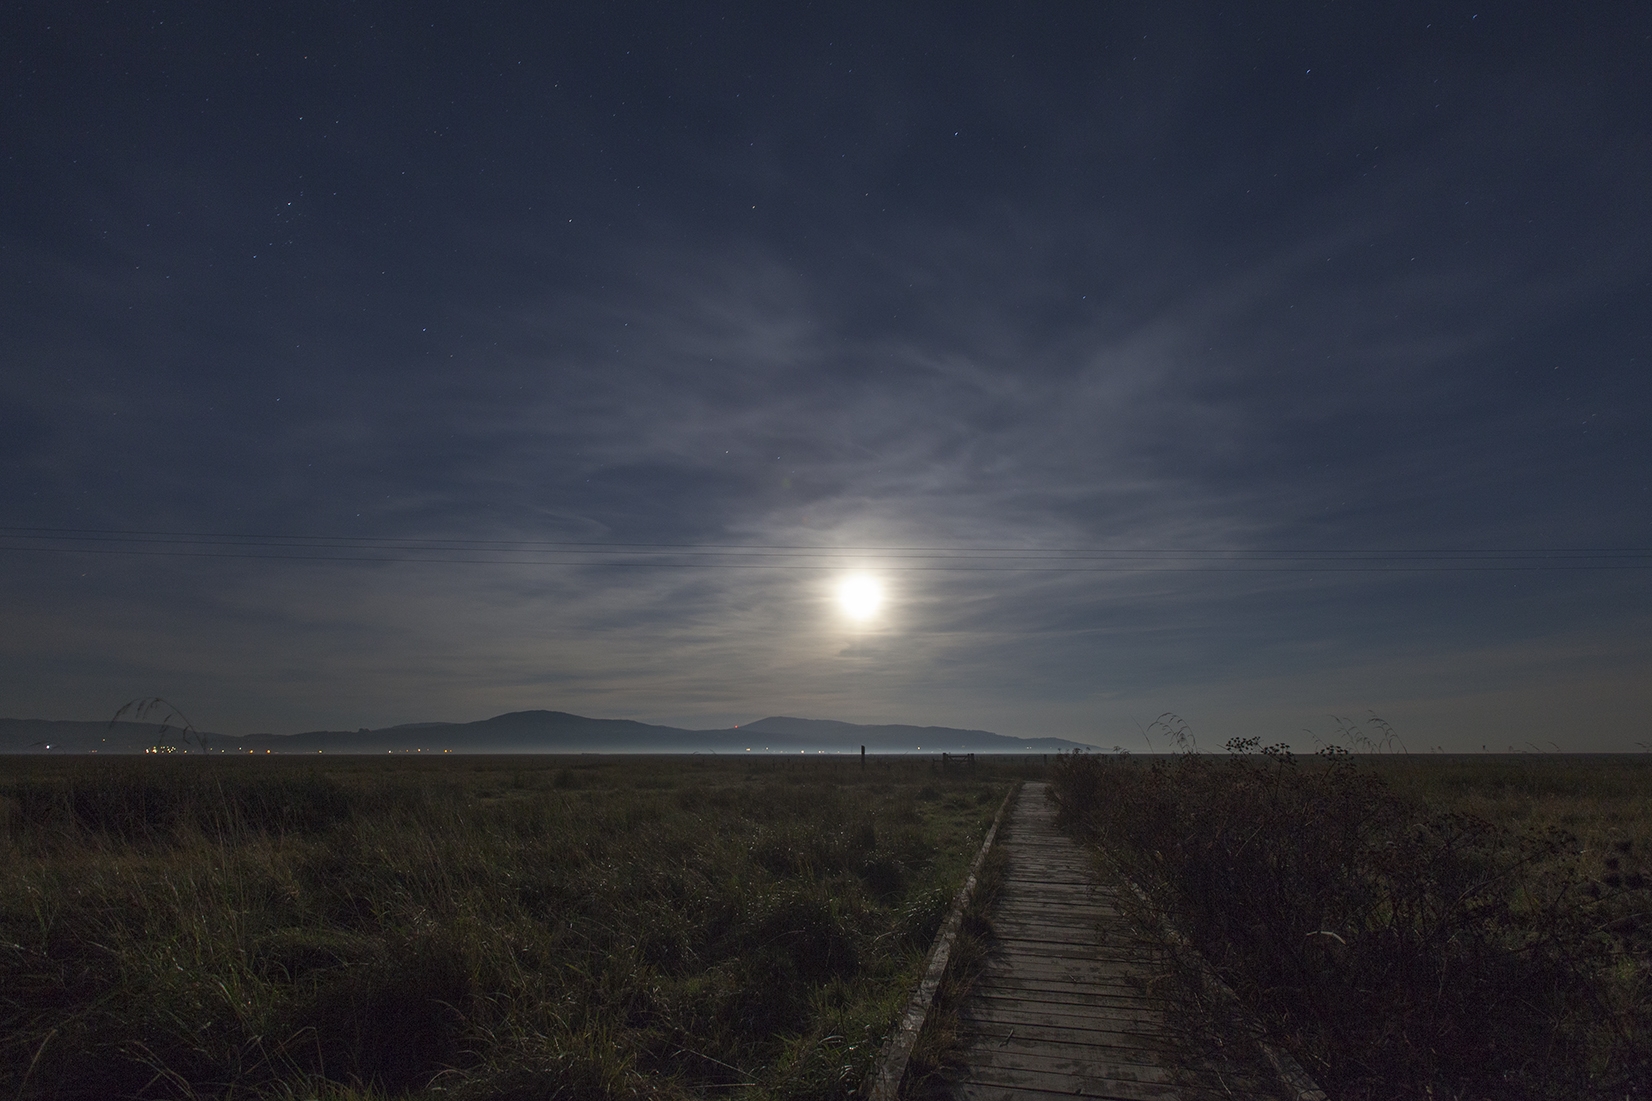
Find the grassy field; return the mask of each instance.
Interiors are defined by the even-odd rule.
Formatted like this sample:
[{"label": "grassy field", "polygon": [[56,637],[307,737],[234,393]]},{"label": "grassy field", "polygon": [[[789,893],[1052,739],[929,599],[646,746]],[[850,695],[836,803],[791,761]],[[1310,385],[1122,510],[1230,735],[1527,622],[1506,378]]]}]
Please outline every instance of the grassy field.
[{"label": "grassy field", "polygon": [[1564,831],[1576,840],[1576,868],[1605,888],[1622,885],[1609,881],[1644,877],[1652,860],[1652,754],[1616,756],[1529,755],[1382,755],[1362,759],[1398,796],[1433,809],[1470,815],[1516,832],[1540,834],[1552,830]]},{"label": "grassy field", "polygon": [[[1148,890],[1276,1042],[1289,1049],[1336,1099],[1641,1099],[1652,1089],[1652,757],[1344,755],[1332,750],[1303,761],[1282,748],[1236,741],[1226,758],[1192,754],[1150,762],[1126,757],[1063,757],[1055,778],[1066,826],[1100,843],[1110,865]],[[1197,981],[1182,984],[1189,1018],[1204,1014]]]},{"label": "grassy field", "polygon": [[916,980],[928,944],[1017,768],[1005,763],[939,770],[930,762],[698,758],[151,759],[7,758],[0,786],[0,1096],[24,1098],[202,1097],[301,1098],[847,1097],[861,1081]]}]

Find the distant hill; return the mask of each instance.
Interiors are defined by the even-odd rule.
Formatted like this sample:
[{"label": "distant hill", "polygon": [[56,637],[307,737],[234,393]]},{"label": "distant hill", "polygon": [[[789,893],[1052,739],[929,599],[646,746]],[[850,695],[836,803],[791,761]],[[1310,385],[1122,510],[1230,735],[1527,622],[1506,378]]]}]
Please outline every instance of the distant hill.
[{"label": "distant hill", "polygon": [[[1024,739],[977,730],[897,725],[866,725],[776,716],[729,729],[691,730],[626,720],[596,719],[555,711],[537,710],[510,713],[471,723],[415,723],[374,730],[314,731],[288,735],[258,734],[239,737],[206,733],[201,738],[213,752],[305,754],[326,753],[682,753],[857,753],[863,744],[869,753],[1045,753],[1091,746],[1059,738]],[[161,729],[153,724],[0,719],[0,754],[77,753],[141,753],[156,744]],[[185,748],[174,730],[166,742],[197,753],[195,739]]]},{"label": "distant hill", "polygon": [[[156,744],[164,729],[158,724],[127,722],[102,722],[0,719],[0,754],[63,753],[139,753]],[[171,742],[176,743],[176,731],[172,731]]]},{"label": "distant hill", "polygon": [[828,720],[770,717],[740,727],[734,732],[748,736],[754,732],[778,738],[791,738],[810,745],[850,747],[856,751],[864,744],[869,752],[1047,752],[1077,748],[1095,748],[1060,738],[1030,739],[1001,735],[981,730],[901,725],[864,725]]}]

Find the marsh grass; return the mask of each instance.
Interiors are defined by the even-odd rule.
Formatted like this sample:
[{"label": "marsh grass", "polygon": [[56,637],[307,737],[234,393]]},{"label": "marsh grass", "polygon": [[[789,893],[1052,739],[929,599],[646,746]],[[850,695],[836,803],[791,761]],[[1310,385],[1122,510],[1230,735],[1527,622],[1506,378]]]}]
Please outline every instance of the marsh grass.
[{"label": "marsh grass", "polygon": [[[1622,1098],[1643,1096],[1652,1074],[1652,900],[1644,870],[1648,767],[1641,760],[1388,758],[1358,761],[1332,748],[1307,761],[1248,740],[1231,743],[1226,760],[1192,753],[1150,763],[1128,758],[1066,757],[1055,772],[1065,826],[1103,845],[1112,861],[1161,905],[1265,1029],[1337,1098]],[[1189,1014],[1209,1018],[1219,1007],[1189,1003]]]},{"label": "marsh grass", "polygon": [[994,933],[990,915],[1002,883],[1006,858],[1003,850],[995,847],[987,856],[977,877],[976,889],[964,911],[946,971],[917,1038],[901,1085],[900,1096],[915,1101],[939,1101],[953,1097],[953,1075],[964,1066],[967,1050],[958,1015],[970,991],[984,969],[993,940]]},{"label": "marsh grass", "polygon": [[119,761],[14,759],[0,787],[0,1096],[25,1098],[164,1097],[363,1098],[846,1097],[861,1080],[915,981],[927,947],[1010,779],[988,762],[974,770],[932,771],[929,762],[807,762],[695,759],[238,760],[152,757]]}]

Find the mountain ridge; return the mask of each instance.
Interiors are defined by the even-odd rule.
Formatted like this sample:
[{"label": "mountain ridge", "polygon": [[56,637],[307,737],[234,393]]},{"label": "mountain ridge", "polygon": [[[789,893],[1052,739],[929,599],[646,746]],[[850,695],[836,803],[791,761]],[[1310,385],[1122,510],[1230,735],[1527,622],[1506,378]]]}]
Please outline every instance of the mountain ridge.
[{"label": "mountain ridge", "polygon": [[1062,738],[1022,738],[981,730],[899,724],[856,724],[833,720],[772,716],[736,727],[696,730],[623,719],[600,719],[540,709],[503,713],[469,723],[425,722],[351,731],[315,730],[291,734],[262,733],[240,736],[201,732],[184,741],[178,731],[150,723],[23,719],[0,719],[0,754],[139,754],[161,742],[194,753],[204,745],[213,753],[352,754],[409,753],[499,754],[504,753],[858,753],[863,745],[868,753],[1042,753],[1095,747]]}]

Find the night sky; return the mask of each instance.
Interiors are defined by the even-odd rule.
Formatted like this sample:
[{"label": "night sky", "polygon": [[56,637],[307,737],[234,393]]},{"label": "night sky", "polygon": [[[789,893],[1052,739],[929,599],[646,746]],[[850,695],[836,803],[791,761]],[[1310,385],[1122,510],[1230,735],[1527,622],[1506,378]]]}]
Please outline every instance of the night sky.
[{"label": "night sky", "polygon": [[[20,3],[0,13],[0,716],[103,719],[133,696],[165,695],[204,729],[234,734],[469,719],[533,707],[710,728],[776,715],[961,726],[1146,749],[1141,731],[1164,711],[1181,715],[1205,749],[1242,734],[1308,749],[1375,712],[1408,748],[1633,750],[1652,735],[1652,6],[1622,5],[560,5]],[[883,605],[857,621],[834,598],[851,573],[883,586]]]}]

